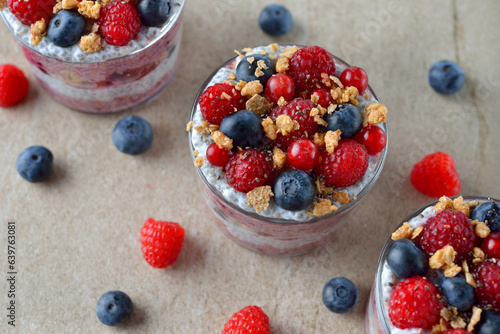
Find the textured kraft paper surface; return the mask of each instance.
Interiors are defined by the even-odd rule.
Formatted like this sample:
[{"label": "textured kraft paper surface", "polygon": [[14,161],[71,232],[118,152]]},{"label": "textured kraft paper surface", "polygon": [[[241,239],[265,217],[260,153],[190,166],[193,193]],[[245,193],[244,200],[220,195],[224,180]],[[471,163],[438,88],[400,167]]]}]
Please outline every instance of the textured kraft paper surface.
[{"label": "textured kraft paper surface", "polygon": [[[133,111],[151,122],[156,139],[148,153],[134,157],[122,154],[115,149],[110,138],[112,127],[124,114],[106,116],[90,115],[70,110],[52,100],[35,80],[17,44],[2,22],[1,26],[0,63],[15,63],[27,73],[31,86],[27,99],[16,107],[0,110],[0,274],[7,276],[7,222],[16,222],[16,279],[15,286],[16,328],[9,327],[7,315],[9,283],[2,277],[0,285],[0,333],[220,333],[224,324],[232,314],[247,305],[260,305],[269,316],[272,334],[364,333],[365,310],[381,249],[395,226],[410,213],[433,199],[418,193],[409,182],[410,167],[427,154],[440,150],[453,155],[462,183],[461,194],[473,194],[500,198],[500,180],[498,176],[500,132],[496,129],[500,122],[500,67],[499,63],[500,3],[495,0],[477,2],[443,1],[431,6],[428,2],[370,1],[286,1],[296,20],[291,34],[276,39],[263,34],[257,26],[258,13],[269,1],[240,2],[188,0],[186,5],[180,67],[173,81],[153,102]],[[305,255],[289,258],[270,257],[251,252],[230,241],[216,227],[198,190],[185,129],[194,96],[209,74],[221,63],[234,55],[233,51],[273,42],[320,45],[351,64],[362,67],[367,71],[372,88],[389,109],[389,142],[388,159],[377,183],[345,225],[328,243]],[[142,258],[138,233],[147,217],[178,222],[186,228],[186,241],[176,264],[164,270],[152,269]],[[48,147],[54,153],[56,176],[42,184],[31,184],[21,179],[15,168],[16,157],[25,147],[36,144]],[[119,328],[110,328],[100,324],[95,314],[96,302],[102,293],[116,289],[122,290],[132,298],[136,309],[130,322]],[[322,287],[330,278],[344,275],[358,286],[360,294],[358,305],[352,312],[343,315],[333,314],[322,305],[321,296]],[[457,95],[443,96],[434,92],[427,83],[427,71],[433,63],[442,59],[450,59],[462,65],[466,74],[466,85]]]}]

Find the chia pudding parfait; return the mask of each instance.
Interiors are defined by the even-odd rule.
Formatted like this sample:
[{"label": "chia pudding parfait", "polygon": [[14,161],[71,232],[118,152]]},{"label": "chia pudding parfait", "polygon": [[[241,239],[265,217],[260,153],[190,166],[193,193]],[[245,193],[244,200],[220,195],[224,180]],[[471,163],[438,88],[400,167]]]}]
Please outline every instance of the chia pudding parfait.
[{"label": "chia pudding parfait", "polygon": [[[379,103],[372,89],[367,85],[359,90],[342,84],[338,78],[350,66],[320,47],[309,47],[273,44],[245,50],[216,69],[202,86],[194,101],[188,126],[191,156],[196,168],[201,193],[214,216],[216,224],[230,239],[251,250],[270,255],[298,255],[309,251],[327,241],[346,220],[373,186],[381,172],[387,153],[386,107]],[[294,56],[300,50],[315,53],[325,53],[334,65],[331,75],[323,75],[322,82],[314,82],[314,89],[307,88],[292,71]],[[336,150],[339,156],[347,146],[347,168],[356,171],[352,179],[335,181],[328,180],[325,164],[334,154],[329,152]],[[371,128],[379,135],[378,148],[371,142],[363,142],[362,136]],[[222,117],[213,110],[229,100],[228,114]],[[332,115],[338,114],[348,124],[339,130]],[[245,78],[241,70],[247,63],[251,73]],[[294,79],[295,89],[287,89],[286,83]],[[344,115],[353,111],[356,116],[354,121]],[[296,113],[303,105],[305,114],[299,117]],[[268,82],[259,83],[259,78],[265,76]],[[377,109],[383,113],[374,112],[370,118],[370,109]],[[330,174],[343,174],[341,168]],[[355,132],[351,130],[353,122],[357,123]],[[379,120],[369,124],[368,118]],[[258,75],[260,71],[266,72],[270,68],[269,73]],[[355,94],[349,95],[348,90],[355,90]],[[290,124],[290,129],[286,130],[284,124]],[[311,155],[311,150],[320,153]],[[314,120],[307,124],[309,117]],[[286,108],[294,108],[291,113]],[[366,154],[365,145],[370,152]]]},{"label": "chia pudding parfait", "polygon": [[[0,10],[0,14],[6,25],[19,44],[35,76],[47,93],[57,101],[70,108],[89,113],[110,113],[133,109],[154,99],[173,77],[178,66],[182,27],[184,0],[165,0],[169,10],[161,23],[146,24],[142,18],[136,1],[127,2],[116,0],[78,2],[70,0],[59,1],[53,0],[55,13],[50,13],[50,9],[45,8],[47,20],[43,19],[31,24],[27,22],[21,22],[9,7]],[[125,43],[108,42],[107,37],[103,35],[104,28],[103,16],[118,3],[134,8],[135,30],[133,37]],[[71,25],[72,15],[84,26],[75,44],[61,46],[53,41],[60,37],[50,37],[51,21],[66,22]],[[113,8],[116,13],[126,11],[121,8]],[[63,12],[72,14],[64,17]],[[45,3],[52,0],[41,0]],[[18,0],[9,0],[10,3]]]}]

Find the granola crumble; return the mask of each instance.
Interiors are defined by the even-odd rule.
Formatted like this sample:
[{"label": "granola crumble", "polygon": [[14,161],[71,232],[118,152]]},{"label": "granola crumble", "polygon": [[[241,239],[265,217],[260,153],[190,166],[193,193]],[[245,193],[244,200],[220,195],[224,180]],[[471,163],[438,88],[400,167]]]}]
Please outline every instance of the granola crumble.
[{"label": "granola crumble", "polygon": [[347,192],[341,192],[343,191],[337,192],[339,191],[334,191],[334,196],[335,200],[341,204],[349,204],[351,201]]},{"label": "granola crumble", "polygon": [[6,9],[8,7],[7,0],[0,0],[0,10]]},{"label": "granola crumble", "polygon": [[485,255],[481,248],[477,247],[474,247],[473,250],[473,255],[474,257],[472,261],[475,264],[479,263],[484,262],[485,258]]},{"label": "granola crumble", "polygon": [[481,317],[482,309],[475,306],[473,306],[472,311],[472,315],[470,319],[470,321],[467,327],[467,331],[472,333],[474,330],[474,326],[479,322]]},{"label": "granola crumble", "polygon": [[289,58],[285,57],[280,57],[277,61],[276,65],[276,69],[277,73],[284,73],[289,70]]},{"label": "granola crumble", "polygon": [[452,246],[448,245],[434,253],[429,260],[429,267],[433,269],[437,269],[442,268],[444,271],[446,277],[453,277],[460,272],[462,268],[455,264],[454,261],[456,253]]},{"label": "granola crumble", "polygon": [[308,214],[315,217],[320,217],[329,214],[338,210],[338,207],[332,204],[332,203],[329,199],[325,199],[321,198],[314,202],[314,208],[312,212],[307,212],[307,215]]},{"label": "granola crumble", "polygon": [[449,198],[446,196],[442,196],[436,204],[434,208],[434,210],[437,214],[438,213],[446,209],[453,209],[453,201]]},{"label": "granola crumble", "polygon": [[255,62],[255,57],[249,57],[245,60],[250,64],[253,64],[254,60]]},{"label": "granola crumble", "polygon": [[247,199],[250,204],[254,207],[257,213],[266,210],[269,206],[269,201],[274,195],[271,189],[271,186],[260,186],[247,193]]},{"label": "granola crumble", "polygon": [[285,136],[289,135],[295,128],[295,125],[293,121],[290,116],[286,115],[281,115],[276,118],[276,122],[277,132],[278,132]]},{"label": "granola crumble", "polygon": [[47,33],[47,25],[44,19],[42,17],[42,19],[32,24],[31,23],[30,32],[30,41],[31,45],[36,46],[41,42],[43,38]]},{"label": "granola crumble", "polygon": [[263,92],[263,86],[258,80],[254,80],[254,81],[247,83],[241,90],[241,95],[244,96],[253,96],[262,92]]},{"label": "granola crumble", "polygon": [[261,123],[266,135],[269,139],[274,140],[277,138],[277,128],[272,119],[268,116],[268,117],[264,119]]},{"label": "granola crumble", "polygon": [[414,230],[413,231],[411,237],[412,240],[416,239],[420,235],[423,230],[423,227],[421,226],[419,227]]},{"label": "granola crumble", "polygon": [[273,103],[268,100],[264,97],[258,94],[256,95],[255,95],[247,101],[245,106],[247,110],[251,111],[255,113],[260,116],[268,112],[272,109],[273,105]]},{"label": "granola crumble", "polygon": [[408,222],[404,222],[396,231],[392,233],[391,238],[394,242],[395,241],[399,239],[410,239],[412,235],[412,229]]},{"label": "granola crumble", "polygon": [[95,32],[92,32],[92,33],[82,36],[78,45],[79,48],[85,52],[83,53],[91,53],[99,51],[102,47],[102,39],[100,35]]},{"label": "granola crumble", "polygon": [[313,139],[314,143],[319,147],[321,148],[321,147],[325,146],[325,133],[320,133],[318,132],[314,134]]},{"label": "granola crumble", "polygon": [[478,222],[476,226],[475,227],[475,234],[479,237],[484,239],[490,235],[491,231],[487,224],[483,222]]},{"label": "granola crumble", "polygon": [[231,72],[228,77],[229,80],[236,80],[236,74],[233,72]]},{"label": "granola crumble", "polygon": [[215,131],[212,135],[211,137],[217,145],[218,147],[222,149],[231,150],[233,147],[233,140],[225,135],[225,134],[219,131]]},{"label": "granola crumble", "polygon": [[316,188],[316,192],[321,195],[325,195],[324,196],[332,194],[334,191],[335,190],[331,187],[326,187],[325,183],[323,181],[317,180],[315,182]]},{"label": "granola crumble", "polygon": [[477,284],[472,275],[470,272],[467,262],[464,260],[462,263],[462,268],[465,275],[466,281],[468,284],[475,288],[477,288]]},{"label": "granola crumble", "polygon": [[209,123],[206,121],[202,121],[201,125],[193,127],[195,128],[193,129],[203,135],[207,135],[211,133],[209,129]]},{"label": "granola crumble", "polygon": [[269,46],[272,52],[275,53],[277,52],[279,47],[277,43],[272,43],[274,44],[270,44]]},{"label": "granola crumble", "polygon": [[281,56],[289,58],[291,58],[295,52],[299,50],[300,49],[296,46],[291,46],[293,47],[289,47],[285,49],[284,49],[280,55]]},{"label": "granola crumble", "polygon": [[240,81],[236,84],[235,88],[240,91],[244,89],[244,88],[247,84],[248,83],[242,80],[238,80]]},{"label": "granola crumble", "polygon": [[384,104],[376,103],[372,103],[366,107],[366,113],[364,118],[363,125],[364,127],[368,125],[368,124],[375,125],[379,124],[382,122],[386,122],[387,120],[387,115],[388,111],[386,106]]},{"label": "granola crumble", "polygon": [[333,154],[334,151],[338,145],[339,142],[341,138],[341,130],[336,130],[335,132],[330,130],[328,131],[327,131],[324,138],[326,149],[329,154]]},{"label": "granola crumble", "polygon": [[94,19],[99,19],[100,12],[101,6],[99,2],[97,1],[93,2],[95,1],[82,0],[78,5],[78,12],[83,16],[87,18]]},{"label": "granola crumble", "polygon": [[190,131],[192,128],[194,124],[194,121],[189,121],[186,125],[186,131]]},{"label": "granola crumble", "polygon": [[276,147],[273,150],[273,158],[272,156],[273,164],[273,168],[276,169],[280,169],[285,165],[286,159],[286,153],[284,152],[280,149]]},{"label": "granola crumble", "polygon": [[458,328],[462,328],[462,329],[466,327],[467,325],[463,319],[462,317],[456,317],[458,318],[454,318],[450,323],[451,327],[455,329]]},{"label": "granola crumble", "polygon": [[197,157],[196,157],[194,162],[196,167],[202,167],[204,163],[205,159],[203,157],[199,156]]},{"label": "granola crumble", "polygon": [[282,95],[278,100],[277,103],[278,106],[284,106],[288,104],[288,103],[284,98]]},{"label": "granola crumble", "polygon": [[469,205],[465,202],[462,196],[458,197],[453,200],[453,209],[457,211],[459,211],[463,213],[468,217],[469,217],[470,211]]}]

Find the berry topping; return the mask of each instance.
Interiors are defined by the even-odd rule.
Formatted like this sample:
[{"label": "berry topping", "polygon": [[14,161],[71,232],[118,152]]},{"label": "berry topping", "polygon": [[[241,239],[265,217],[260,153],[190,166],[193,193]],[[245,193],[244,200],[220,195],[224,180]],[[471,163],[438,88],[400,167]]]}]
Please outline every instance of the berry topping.
[{"label": "berry topping", "polygon": [[283,172],[276,177],[272,189],[275,196],[275,201],[278,206],[286,210],[295,211],[302,210],[309,206],[314,201],[315,190],[314,183],[311,177],[303,171],[294,169],[290,169]]},{"label": "berry topping", "polygon": [[443,333],[444,334],[471,334],[471,333],[461,328],[454,328],[456,329],[451,329]]},{"label": "berry topping", "polygon": [[291,166],[300,170],[306,171],[310,171],[317,165],[319,161],[320,153],[318,146],[311,140],[306,138],[299,138],[290,144],[287,151],[287,158]]},{"label": "berry topping", "polygon": [[247,150],[242,150],[230,156],[225,168],[227,181],[235,190],[246,193],[257,187],[270,184],[272,173],[272,164],[269,157],[265,154],[253,149],[245,149]]},{"label": "berry topping", "polygon": [[351,138],[358,133],[361,127],[363,120],[361,115],[357,107],[351,104],[345,104],[340,106],[333,114],[329,114],[325,116],[325,121],[328,123],[327,130],[335,131],[340,129],[342,138]]},{"label": "berry topping", "polygon": [[488,310],[481,313],[481,319],[479,323],[475,327],[477,334],[496,334],[500,333],[500,313],[498,312]]},{"label": "berry topping", "polygon": [[457,308],[459,312],[467,312],[471,310],[475,300],[475,295],[474,288],[469,284],[467,282],[464,276],[458,275],[454,277],[445,277],[442,279],[440,287],[443,294],[446,298],[449,304],[450,305]]},{"label": "berry topping", "polygon": [[142,154],[150,148],[153,140],[153,133],[152,128],[149,122],[141,117],[133,115],[129,115],[119,120],[113,130],[111,135],[113,143],[117,149],[123,153],[133,155]]},{"label": "berry topping", "polygon": [[490,258],[493,258],[500,259],[500,232],[493,232],[495,233],[491,233],[488,237],[483,240],[481,248],[486,255]]},{"label": "berry topping", "polygon": [[149,217],[145,222],[140,232],[141,235],[140,239],[143,256],[146,261],[154,268],[165,268],[175,263],[184,243],[185,230],[178,224],[173,222],[161,221],[156,221]]},{"label": "berry topping", "polygon": [[385,147],[387,143],[387,138],[386,134],[383,129],[377,126],[369,125],[363,128],[352,138],[361,144],[366,148],[369,155],[375,155],[381,152]]},{"label": "berry topping", "polygon": [[431,329],[433,325],[439,323],[440,317],[440,312],[443,307],[443,303],[437,298],[438,292],[436,287],[420,276],[416,276],[406,279],[399,283],[393,291],[389,303],[389,316],[394,326],[400,329],[419,328],[427,330]]},{"label": "berry topping", "polygon": [[351,186],[355,183],[365,174],[369,164],[369,158],[366,149],[360,144],[350,139],[341,139],[333,154],[323,152],[322,159],[315,169],[317,175],[323,175],[325,182],[328,186],[332,186],[340,188]]},{"label": "berry topping", "polygon": [[270,334],[269,318],[263,311],[260,307],[256,306],[247,306],[236,313],[232,315],[229,321],[225,324],[221,334]]},{"label": "berry topping", "polygon": [[293,79],[298,90],[311,90],[324,87],[322,83],[322,74],[330,75],[334,75],[335,71],[335,64],[332,55],[324,49],[318,46],[309,46],[311,47],[306,47],[299,50],[294,53],[290,60],[290,66],[289,73]]},{"label": "berry topping", "polygon": [[21,152],[16,161],[16,168],[19,174],[26,180],[34,183],[43,181],[47,179],[51,176],[53,168],[52,166],[53,162],[53,156],[49,149],[42,146],[30,146]]},{"label": "berry topping", "polygon": [[500,231],[500,204],[493,202],[484,202],[477,206],[472,212],[470,218],[473,220],[477,220],[486,223],[492,232]]},{"label": "berry topping", "polygon": [[141,21],[136,8],[131,2],[115,1],[101,8],[100,17],[98,21],[100,35],[104,37],[107,44],[118,46],[122,46],[126,45],[137,36],[141,27]]},{"label": "berry topping", "polygon": [[245,103],[239,91],[229,84],[218,83],[209,87],[200,95],[199,99],[200,109],[203,116],[209,123],[213,124],[220,125],[222,120],[227,116],[235,112],[235,110],[241,110],[245,108]]},{"label": "berry topping", "polygon": [[446,60],[442,60],[434,64],[429,71],[428,75],[428,79],[429,83],[434,90],[439,93],[444,94],[453,94],[459,91],[463,86],[465,82],[465,75],[463,69],[457,64],[451,61]]},{"label": "berry topping", "polygon": [[387,262],[392,272],[401,279],[403,279],[415,276],[425,276],[429,268],[426,254],[414,244],[411,240],[405,239],[398,239],[392,243],[388,250],[387,257]]},{"label": "berry topping", "polygon": [[295,91],[293,79],[289,75],[282,73],[278,74],[274,74],[267,82],[265,90],[265,94],[272,102],[277,103],[281,96],[288,101],[292,99],[294,95]]},{"label": "berry topping", "polygon": [[358,300],[358,290],[354,283],[348,279],[343,277],[337,277],[327,282],[324,287],[322,293],[322,299],[325,306],[331,311],[335,313],[345,313],[351,311],[355,306]]},{"label": "berry topping", "polygon": [[53,17],[48,26],[47,35],[48,39],[57,46],[66,48],[78,43],[84,32],[86,23],[84,17],[77,12],[72,10],[61,10]]},{"label": "berry topping", "polygon": [[0,65],[0,107],[7,107],[12,106],[20,102],[27,95],[29,88],[29,82],[22,71],[14,65],[8,64]]},{"label": "berry topping", "polygon": [[259,24],[262,30],[269,35],[274,36],[281,36],[287,33],[292,29],[293,23],[293,18],[289,10],[281,5],[275,4],[271,4],[264,8],[261,12],[259,18]]},{"label": "berry topping", "polygon": [[108,326],[117,326],[122,324],[126,322],[131,316],[133,312],[133,305],[132,301],[128,295],[121,291],[116,290],[114,291],[109,291],[103,294],[99,299],[97,303],[96,310],[97,316],[101,323]]},{"label": "berry topping", "polygon": [[500,264],[488,261],[472,267],[471,272],[474,276],[478,285],[476,292],[476,298],[479,304],[483,306],[492,308],[496,310],[500,310]]},{"label": "berry topping", "polygon": [[260,54],[253,54],[247,56],[240,60],[237,66],[235,71],[238,82],[240,80],[247,82],[251,82],[257,80],[265,87],[267,82],[274,72],[274,64],[270,57],[266,55]]},{"label": "berry topping", "polygon": [[47,24],[53,16],[53,7],[57,4],[57,0],[8,0],[8,4],[11,11],[21,22],[26,25],[30,25],[43,18]]},{"label": "berry topping", "polygon": [[366,89],[368,85],[368,77],[366,73],[362,68],[356,67],[347,67],[341,74],[339,78],[344,86],[355,86],[358,90],[359,94],[362,94]]},{"label": "berry topping", "polygon": [[137,5],[137,10],[141,20],[142,24],[146,26],[157,27],[161,26],[168,20],[170,12],[170,0],[140,0]]},{"label": "berry topping", "polygon": [[228,116],[223,119],[220,125],[219,131],[220,131],[233,140],[233,146],[243,148],[247,146],[255,147],[258,146],[264,136],[264,131],[261,124],[262,120],[257,114],[247,110],[241,110],[233,114]]},{"label": "berry topping", "polygon": [[210,163],[215,166],[220,167],[224,167],[228,160],[229,156],[229,151],[225,149],[221,148],[215,143],[211,143],[208,147],[206,153],[206,157],[209,163]]},{"label": "berry topping", "polygon": [[318,100],[316,103],[325,108],[328,108],[334,101],[331,94],[329,90],[324,88],[320,88],[318,89],[314,89],[311,93],[311,101],[313,98],[313,96],[316,96]]},{"label": "berry topping", "polygon": [[425,157],[414,166],[411,172],[410,180],[414,187],[423,194],[433,197],[450,196],[454,196],[459,193],[461,186],[458,173],[455,168],[455,163],[452,157],[446,153],[442,152],[436,152]]}]

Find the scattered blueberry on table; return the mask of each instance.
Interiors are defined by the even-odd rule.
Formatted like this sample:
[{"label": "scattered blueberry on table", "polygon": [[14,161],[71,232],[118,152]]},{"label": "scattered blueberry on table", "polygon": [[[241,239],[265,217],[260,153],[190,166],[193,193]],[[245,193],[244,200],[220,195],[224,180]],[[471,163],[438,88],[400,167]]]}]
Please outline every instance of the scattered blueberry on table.
[{"label": "scattered blueberry on table", "polygon": [[358,290],[354,283],[348,279],[343,277],[337,277],[327,282],[323,289],[322,296],[323,302],[327,308],[331,311],[335,313],[346,313],[352,310],[355,306],[358,300]]},{"label": "scattered blueberry on table", "polygon": [[128,295],[123,292],[118,290],[110,291],[103,294],[99,299],[97,303],[96,310],[96,314],[101,323],[108,326],[117,326],[122,324],[126,322],[131,316],[133,312],[133,305],[132,301]]},{"label": "scattered blueberry on table", "polygon": [[118,121],[112,132],[112,140],[116,148],[123,153],[131,155],[138,155],[143,153],[149,149],[153,140],[153,133],[151,125],[148,121],[141,117],[133,115],[129,115]]},{"label": "scattered blueberry on table", "polygon": [[50,150],[42,146],[30,146],[21,152],[16,161],[16,168],[20,175],[26,180],[34,183],[43,181],[47,179],[51,176],[53,169],[52,165],[53,163],[53,155]]},{"label": "scattered blueberry on table", "polygon": [[456,93],[462,88],[465,82],[465,75],[463,69],[457,64],[451,61],[447,60],[443,60],[437,62],[433,65],[429,71],[428,75],[428,79],[429,83],[434,90],[439,93],[447,95]]},{"label": "scattered blueberry on table", "polygon": [[259,17],[259,24],[262,30],[269,35],[274,36],[281,36],[287,33],[292,29],[293,23],[293,18],[289,10],[283,6],[275,4],[271,4],[263,9]]}]

